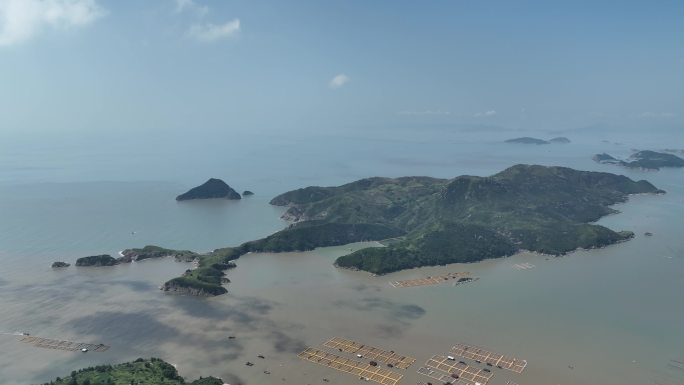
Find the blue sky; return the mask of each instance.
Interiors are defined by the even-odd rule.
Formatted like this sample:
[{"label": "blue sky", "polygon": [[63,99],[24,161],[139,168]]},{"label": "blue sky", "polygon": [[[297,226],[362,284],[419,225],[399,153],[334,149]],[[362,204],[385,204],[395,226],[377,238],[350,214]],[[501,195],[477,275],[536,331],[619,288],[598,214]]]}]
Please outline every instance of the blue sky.
[{"label": "blue sky", "polygon": [[324,1],[83,0],[0,0],[0,132],[152,132],[333,130],[405,127],[493,126],[522,129],[570,129],[603,125],[639,127],[680,127],[684,121],[684,3],[673,1]]}]

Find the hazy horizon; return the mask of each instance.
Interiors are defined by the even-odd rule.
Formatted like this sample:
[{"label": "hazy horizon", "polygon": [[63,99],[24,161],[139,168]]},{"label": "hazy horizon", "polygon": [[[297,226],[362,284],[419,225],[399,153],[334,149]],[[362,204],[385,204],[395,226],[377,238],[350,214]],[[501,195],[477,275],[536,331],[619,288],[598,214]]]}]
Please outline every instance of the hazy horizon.
[{"label": "hazy horizon", "polygon": [[432,127],[477,127],[560,132],[579,129],[681,129],[683,121],[684,69],[684,24],[680,23],[684,5],[673,2],[572,3],[439,1],[419,4],[411,2],[371,3],[360,1],[324,4],[316,2],[161,0],[150,1],[58,0],[0,0],[0,133],[4,137],[31,134],[179,133],[258,132],[268,133],[358,131],[393,128],[419,130]]}]

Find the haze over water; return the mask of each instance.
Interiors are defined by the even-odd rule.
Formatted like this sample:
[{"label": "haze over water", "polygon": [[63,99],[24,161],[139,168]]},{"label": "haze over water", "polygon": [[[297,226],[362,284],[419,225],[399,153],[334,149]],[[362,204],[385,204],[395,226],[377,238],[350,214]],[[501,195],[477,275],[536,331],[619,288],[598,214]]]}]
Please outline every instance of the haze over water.
[{"label": "haze over water", "polygon": [[[528,135],[549,139],[557,133],[434,128],[423,130],[334,131],[280,135],[254,134],[215,134],[212,138],[174,135],[155,137],[121,135],[50,138],[40,141],[20,135],[6,137],[0,146],[0,332],[26,331],[38,336],[112,345],[107,353],[76,353],[34,348],[9,335],[0,335],[0,379],[7,385],[44,382],[85,366],[156,356],[178,365],[179,372],[188,378],[216,375],[233,384],[281,383],[318,384],[327,377],[333,385],[358,383],[358,378],[301,361],[295,355],[306,346],[318,346],[333,335],[354,339],[416,357],[419,362],[404,372],[403,384],[424,380],[414,370],[433,354],[444,354],[456,342],[470,343],[528,360],[528,368],[521,376],[497,371],[491,385],[503,385],[508,380],[524,385],[605,383],[678,385],[684,382],[684,374],[668,364],[684,357],[684,309],[680,303],[684,285],[684,247],[680,241],[684,215],[684,172],[678,169],[644,172],[593,163],[590,156],[603,151],[624,157],[633,149],[676,148],[682,137],[676,130],[664,130],[653,133],[606,131],[599,135],[591,131],[564,132],[572,144],[537,146],[503,144],[506,138]],[[335,185],[370,176],[425,175],[448,178],[464,174],[489,175],[519,162],[554,165],[624,174],[634,179],[646,179],[668,193],[660,196],[635,196],[617,208],[622,212],[599,221],[612,229],[635,231],[636,239],[600,250],[579,251],[558,259],[526,254],[473,264],[416,269],[379,277],[333,268],[334,258],[362,245],[320,249],[307,253],[251,254],[238,259],[238,268],[229,272],[228,295],[208,299],[165,295],[157,287],[190,266],[167,259],[102,268],[50,269],[53,260],[75,261],[78,257],[155,244],[167,247],[204,251],[262,237],[287,226],[279,217],[283,209],[267,205],[271,197],[291,189],[311,185]],[[256,196],[238,201],[176,202],[173,197],[210,177],[220,177],[237,190],[253,190]],[[450,271],[470,271],[481,279],[472,284],[393,289],[387,281],[436,274]],[[536,266],[531,270],[515,270],[512,265],[527,262]]]}]

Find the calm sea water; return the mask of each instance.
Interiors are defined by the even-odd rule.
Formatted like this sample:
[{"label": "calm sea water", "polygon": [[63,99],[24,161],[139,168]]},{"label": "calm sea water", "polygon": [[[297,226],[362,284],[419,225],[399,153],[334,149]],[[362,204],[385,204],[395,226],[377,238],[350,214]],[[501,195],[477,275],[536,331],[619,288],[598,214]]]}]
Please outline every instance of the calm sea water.
[{"label": "calm sea water", "polygon": [[[598,151],[627,156],[632,148],[668,149],[683,141],[675,131],[642,137],[639,133],[598,136],[591,131],[569,135],[572,145],[532,146],[504,145],[501,140],[527,133],[433,131],[374,131],[361,134],[249,135],[195,138],[164,137],[145,140],[117,137],[5,138],[0,146],[0,332],[28,331],[39,336],[112,345],[106,353],[76,353],[39,349],[20,343],[14,335],[0,334],[0,383],[13,385],[43,382],[84,366],[157,355],[177,365],[183,376],[216,375],[233,384],[282,383],[357,383],[357,378],[298,360],[295,355],[306,346],[318,346],[333,335],[352,338],[414,356],[420,364],[433,354],[444,354],[456,342],[475,344],[530,361],[524,375],[497,372],[491,384],[502,385],[508,380],[524,385],[575,384],[684,384],[684,374],[670,360],[684,361],[684,307],[680,298],[684,288],[684,244],[681,240],[684,211],[684,170],[641,172],[594,164],[589,157]],[[189,266],[166,259],[105,268],[75,268],[53,271],[49,265],[57,259],[73,263],[77,257],[151,244],[202,251],[262,237],[287,225],[279,217],[283,210],[267,204],[279,192],[309,185],[334,185],[369,176],[427,175],[447,178],[462,174],[489,175],[516,163],[535,163],[623,173],[635,179],[647,179],[669,193],[663,196],[636,196],[616,207],[622,212],[599,221],[608,227],[635,231],[635,240],[600,250],[576,252],[560,259],[528,254],[474,264],[417,269],[381,277],[335,269],[334,258],[362,245],[327,248],[305,253],[251,254],[238,260],[239,268],[230,272],[229,295],[208,299],[163,295],[157,287]],[[255,196],[238,202],[214,201],[177,203],[173,197],[210,177],[221,177],[238,190],[255,190]],[[466,269],[482,279],[469,285],[393,289],[387,281]],[[404,372],[404,384],[426,381],[415,373],[417,365]],[[528,262],[536,268],[517,271],[513,265]]]}]

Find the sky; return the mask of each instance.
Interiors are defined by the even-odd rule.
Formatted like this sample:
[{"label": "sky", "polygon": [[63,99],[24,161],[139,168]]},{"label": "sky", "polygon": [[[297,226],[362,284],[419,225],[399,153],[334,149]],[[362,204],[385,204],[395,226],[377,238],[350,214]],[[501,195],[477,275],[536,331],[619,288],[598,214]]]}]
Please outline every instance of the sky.
[{"label": "sky", "polygon": [[469,127],[544,130],[567,130],[602,126],[680,129],[684,121],[684,1],[396,1],[104,0],[0,0],[0,133],[148,133],[220,131],[227,132],[277,132],[442,127]]}]

